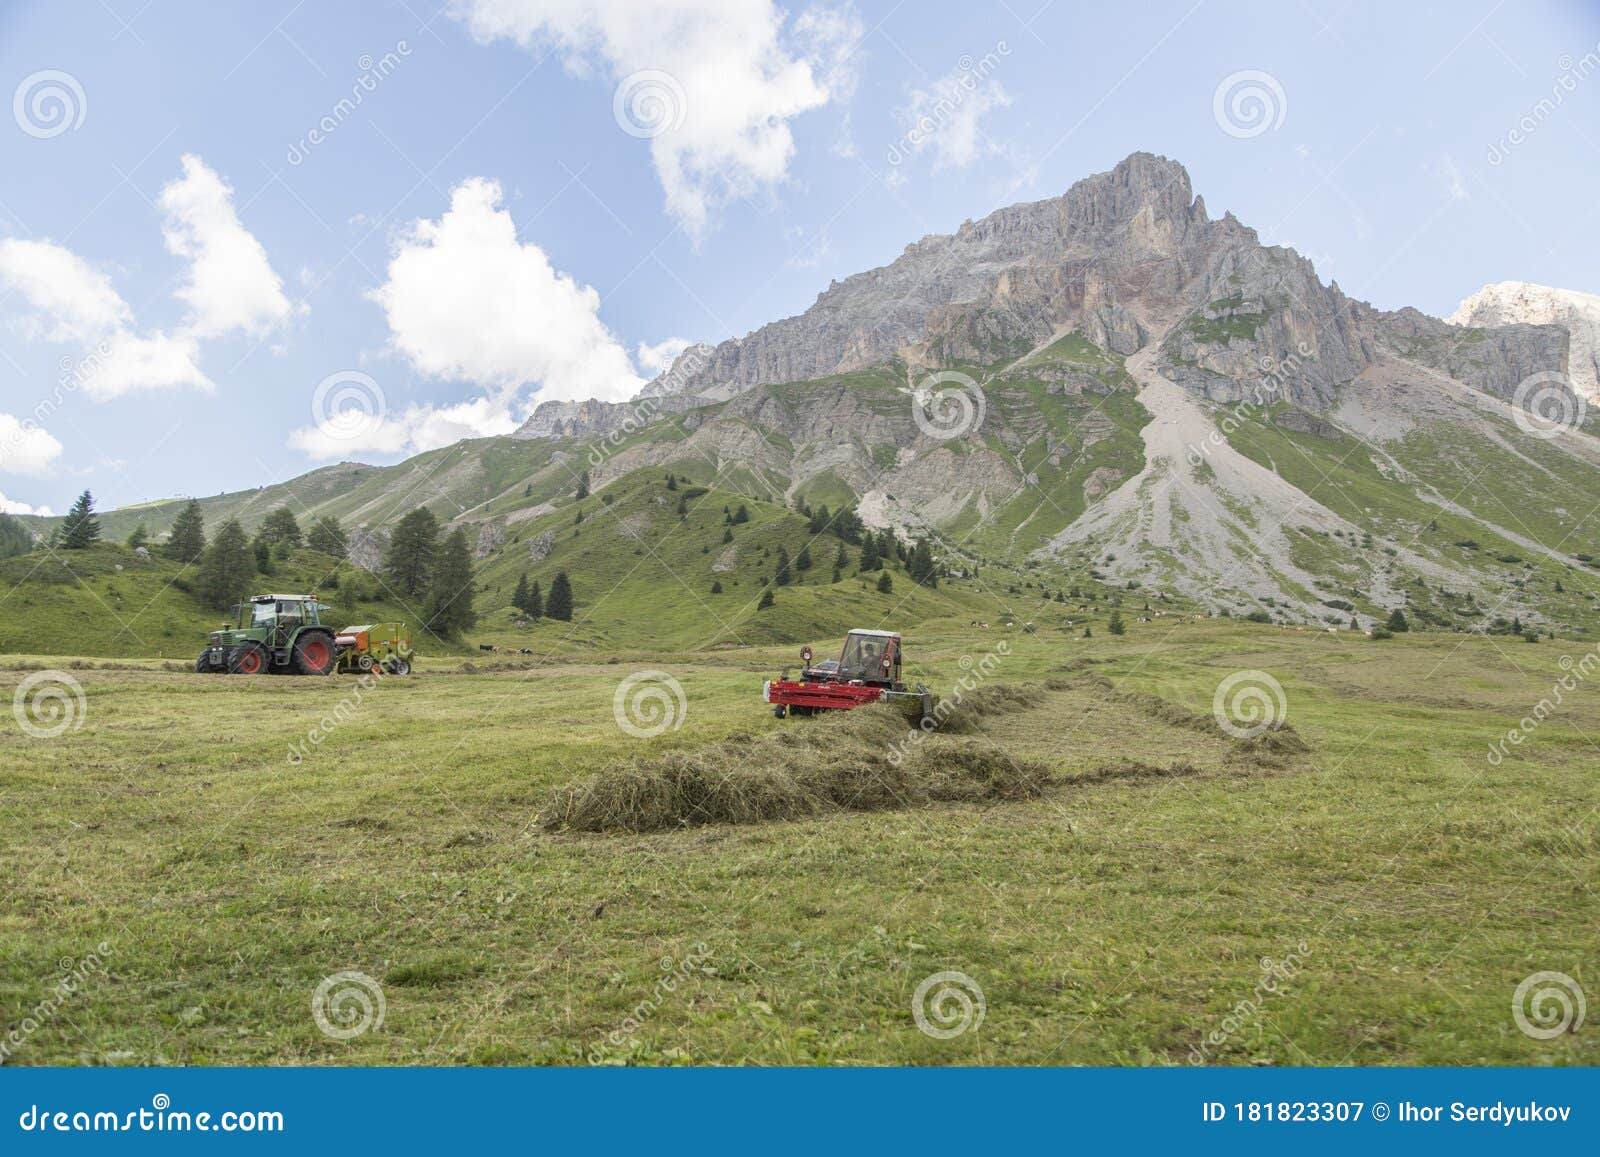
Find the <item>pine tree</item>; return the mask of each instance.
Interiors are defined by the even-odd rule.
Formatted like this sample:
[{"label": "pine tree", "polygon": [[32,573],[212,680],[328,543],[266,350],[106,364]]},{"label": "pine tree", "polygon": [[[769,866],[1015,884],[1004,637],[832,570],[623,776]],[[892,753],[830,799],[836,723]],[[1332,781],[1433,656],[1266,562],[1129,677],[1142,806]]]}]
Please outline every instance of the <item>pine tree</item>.
[{"label": "pine tree", "polygon": [[863,542],[861,550],[859,569],[864,573],[870,572],[877,569],[882,565],[877,537],[868,535]]},{"label": "pine tree", "polygon": [[581,500],[590,496],[590,480],[588,471],[584,470],[580,475],[578,480],[575,495],[575,499]]},{"label": "pine tree", "polygon": [[930,547],[926,539],[919,541],[907,560],[907,574],[918,584],[930,587],[937,587],[936,568]]},{"label": "pine tree", "polygon": [[255,570],[263,575],[271,575],[274,571],[271,545],[263,538],[258,535],[251,543]]},{"label": "pine tree", "polygon": [[723,589],[720,580],[714,580],[710,589],[710,593],[714,595],[723,593]]},{"label": "pine tree", "polygon": [[1401,608],[1396,607],[1393,611],[1386,622],[1387,629],[1396,633],[1409,632],[1409,623]]},{"label": "pine tree", "polygon": [[148,530],[142,519],[127,537],[126,544],[129,548],[136,549],[146,544],[149,537]]},{"label": "pine tree", "polygon": [[763,610],[771,607],[776,603],[771,589],[767,587],[764,591],[757,605],[757,610]]},{"label": "pine tree", "polygon": [[731,517],[732,524],[741,524],[749,522],[750,515],[745,504],[741,503]]},{"label": "pine tree", "polygon": [[573,595],[569,579],[565,571],[560,571],[552,582],[545,610],[546,616],[553,620],[564,621],[571,621],[573,613]]},{"label": "pine tree", "polygon": [[255,571],[248,540],[237,519],[229,519],[219,529],[209,547],[205,550],[195,586],[202,600],[213,609],[225,610],[248,595]]},{"label": "pine tree", "polygon": [[348,554],[346,534],[337,518],[331,515],[317,517],[313,522],[306,538],[306,543],[310,548],[337,558],[346,558]]},{"label": "pine tree", "polygon": [[792,580],[789,555],[785,547],[780,545],[777,551],[773,581],[776,586],[787,586]]},{"label": "pine tree", "polygon": [[831,582],[836,583],[842,581],[843,573],[841,566],[835,566],[832,571],[832,575]]},{"label": "pine tree", "polygon": [[880,593],[888,593],[892,592],[893,587],[891,575],[886,569],[881,573],[876,585],[877,589]]},{"label": "pine tree", "polygon": [[722,539],[723,544],[727,544],[733,542],[733,535],[731,527],[727,527],[724,531]]},{"label": "pine tree", "polygon": [[836,553],[833,565],[835,570],[839,571],[848,565],[848,556],[844,542],[841,539]]},{"label": "pine tree", "polygon": [[78,550],[85,549],[100,539],[100,529],[93,507],[93,499],[90,491],[85,490],[76,501],[59,528],[59,545],[66,549]]},{"label": "pine tree", "polygon": [[670,473],[666,477],[666,489],[670,491],[675,491],[677,488],[676,477]]},{"label": "pine tree", "polygon": [[807,543],[801,550],[794,560],[795,569],[802,571],[810,569],[814,563]]},{"label": "pine tree", "polygon": [[519,577],[519,581],[511,599],[511,606],[515,609],[526,613],[529,591],[527,574],[525,573]]},{"label": "pine tree", "polygon": [[831,517],[827,504],[821,504],[811,516],[808,526],[808,530],[813,536],[822,534],[826,531],[831,521]]},{"label": "pine tree", "polygon": [[464,529],[458,527],[445,541],[439,553],[430,583],[431,601],[428,611],[428,628],[437,636],[457,635],[472,628],[478,620],[473,605],[474,589],[471,550]]},{"label": "pine tree", "polygon": [[384,572],[402,595],[412,598],[426,593],[438,547],[438,522],[432,512],[425,507],[419,507],[404,516],[396,526],[382,564]]},{"label": "pine tree", "polygon": [[529,589],[524,609],[529,618],[536,620],[542,616],[544,611],[544,606],[539,582],[535,579]]},{"label": "pine tree", "polygon": [[302,541],[302,533],[292,512],[287,506],[281,506],[269,512],[263,520],[258,530],[258,536],[272,546],[283,544],[293,547],[299,546]]},{"label": "pine tree", "polygon": [[202,557],[206,547],[203,516],[198,502],[192,499],[176,517],[169,532],[163,552],[168,559],[184,563],[194,563]]},{"label": "pine tree", "polygon": [[1125,634],[1126,628],[1119,610],[1113,610],[1107,622],[1107,629],[1109,633],[1115,636],[1120,636]]}]

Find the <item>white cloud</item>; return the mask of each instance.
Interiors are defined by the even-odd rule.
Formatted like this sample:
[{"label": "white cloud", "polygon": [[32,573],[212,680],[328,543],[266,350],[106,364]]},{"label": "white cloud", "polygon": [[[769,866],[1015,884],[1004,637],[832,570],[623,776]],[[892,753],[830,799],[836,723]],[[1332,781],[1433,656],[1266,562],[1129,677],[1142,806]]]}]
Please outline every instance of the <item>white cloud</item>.
[{"label": "white cloud", "polygon": [[[625,131],[650,138],[651,159],[665,191],[667,210],[695,238],[703,232],[713,205],[781,182],[795,149],[789,119],[847,96],[855,84],[850,52],[860,35],[860,22],[848,8],[812,8],[801,14],[788,37],[783,36],[784,13],[767,0],[456,0],[457,11],[480,42],[503,38],[533,50],[557,49],[570,71],[583,76],[597,67],[615,85],[641,72],[653,74],[638,91],[660,101]],[[646,108],[616,96],[619,122]]]},{"label": "white cloud", "polygon": [[23,320],[29,335],[55,342],[91,341],[132,321],[130,309],[113,287],[109,277],[66,248],[47,241],[0,239],[0,285],[18,295],[32,313]]},{"label": "white cloud", "polygon": [[24,422],[10,414],[0,413],[0,469],[7,472],[43,476],[62,451],[61,443],[31,420]]},{"label": "white cloud", "polygon": [[196,155],[182,156],[183,175],[164,186],[157,201],[165,216],[163,233],[168,251],[191,262],[188,278],[175,294],[190,307],[189,332],[202,339],[237,332],[259,334],[284,321],[293,310],[260,242],[241,224],[233,205],[233,190]]},{"label": "white cloud", "polygon": [[0,492],[0,514],[29,515],[48,517],[52,515],[52,510],[47,506],[34,507],[22,502],[8,499],[4,494]]},{"label": "white cloud", "polygon": [[653,344],[641,343],[636,349],[636,359],[642,371],[651,378],[667,371],[680,354],[693,343],[687,339],[676,337],[670,337],[660,342]]},{"label": "white cloud", "polygon": [[450,208],[437,220],[418,220],[399,246],[389,266],[387,281],[370,296],[384,309],[394,345],[422,374],[472,382],[486,389],[490,399],[505,406],[524,386],[538,386],[540,400],[595,398],[622,401],[642,386],[625,349],[598,318],[599,293],[554,269],[537,245],[519,243],[511,214],[500,206],[502,192],[496,182],[473,177],[453,189]]},{"label": "white cloud", "polygon": [[147,337],[124,331],[109,337],[102,347],[84,358],[78,367],[85,391],[96,400],[107,400],[142,390],[189,387],[208,393],[214,391],[214,384],[198,366],[198,343],[191,337],[157,332]]},{"label": "white cloud", "polygon": [[941,78],[928,88],[912,90],[907,107],[898,114],[907,128],[906,142],[913,153],[931,146],[934,170],[966,167],[984,156],[997,155],[1004,151],[985,136],[982,123],[984,117],[995,110],[1010,106],[1011,99],[998,81],[979,71],[959,68]]},{"label": "white cloud", "polygon": [[292,431],[288,445],[319,461],[343,459],[359,453],[395,454],[420,452],[454,444],[463,439],[511,434],[520,423],[506,403],[480,397],[460,404],[444,406],[413,405],[397,415],[386,415],[368,422],[353,425],[330,420]]}]

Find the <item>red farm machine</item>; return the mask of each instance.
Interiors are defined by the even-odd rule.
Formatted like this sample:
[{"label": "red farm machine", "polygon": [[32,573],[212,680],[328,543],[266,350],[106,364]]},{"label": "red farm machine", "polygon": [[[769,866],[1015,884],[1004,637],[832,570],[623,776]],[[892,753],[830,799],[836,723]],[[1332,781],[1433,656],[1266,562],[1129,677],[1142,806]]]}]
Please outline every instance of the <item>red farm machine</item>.
[{"label": "red farm machine", "polygon": [[850,630],[838,658],[815,662],[811,646],[803,647],[801,655],[803,665],[798,677],[791,679],[787,667],[778,678],[764,683],[764,697],[777,717],[813,715],[821,711],[846,710],[882,701],[899,708],[915,723],[933,716],[933,695],[921,683],[909,688],[901,679],[902,641],[898,633],[873,630]]}]

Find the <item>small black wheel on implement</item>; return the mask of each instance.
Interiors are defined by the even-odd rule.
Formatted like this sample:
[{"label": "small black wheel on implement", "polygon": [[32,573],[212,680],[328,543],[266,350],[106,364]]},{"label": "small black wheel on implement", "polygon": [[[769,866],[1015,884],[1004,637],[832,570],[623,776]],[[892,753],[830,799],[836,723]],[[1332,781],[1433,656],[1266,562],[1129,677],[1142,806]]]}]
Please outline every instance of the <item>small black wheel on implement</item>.
[{"label": "small black wheel on implement", "polygon": [[403,676],[411,674],[411,665],[408,659],[397,656],[385,662],[385,668],[390,674]]},{"label": "small black wheel on implement", "polygon": [[372,670],[374,665],[374,661],[371,655],[363,653],[357,657],[356,662],[357,668],[364,673]]},{"label": "small black wheel on implement", "polygon": [[773,706],[773,713],[775,718],[782,719],[786,717],[787,711],[786,705],[781,704]]}]

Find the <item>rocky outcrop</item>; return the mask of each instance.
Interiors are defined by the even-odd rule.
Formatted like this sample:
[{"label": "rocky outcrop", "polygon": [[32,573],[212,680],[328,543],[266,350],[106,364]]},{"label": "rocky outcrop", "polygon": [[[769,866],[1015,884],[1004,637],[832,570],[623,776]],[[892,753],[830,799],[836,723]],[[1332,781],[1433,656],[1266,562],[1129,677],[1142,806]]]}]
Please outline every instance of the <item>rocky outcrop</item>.
[{"label": "rocky outcrop", "polygon": [[1515,325],[1560,326],[1569,336],[1567,372],[1572,389],[1592,402],[1600,402],[1600,296],[1521,282],[1512,281],[1489,285],[1465,300],[1449,320],[1455,325],[1474,327]]}]

